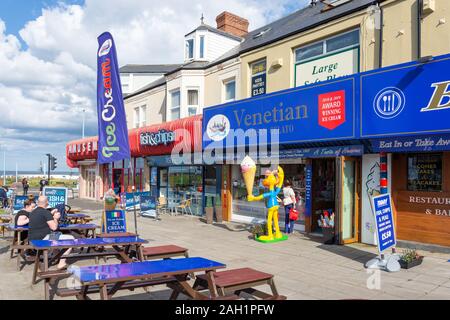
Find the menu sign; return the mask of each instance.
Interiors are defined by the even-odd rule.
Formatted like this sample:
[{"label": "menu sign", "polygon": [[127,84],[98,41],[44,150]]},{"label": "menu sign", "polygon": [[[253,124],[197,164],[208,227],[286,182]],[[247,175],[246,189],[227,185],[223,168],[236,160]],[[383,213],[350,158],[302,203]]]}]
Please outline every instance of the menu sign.
[{"label": "menu sign", "polygon": [[408,157],[408,190],[413,191],[442,191],[442,160],[441,155],[437,154],[424,154],[422,155],[416,155]]}]

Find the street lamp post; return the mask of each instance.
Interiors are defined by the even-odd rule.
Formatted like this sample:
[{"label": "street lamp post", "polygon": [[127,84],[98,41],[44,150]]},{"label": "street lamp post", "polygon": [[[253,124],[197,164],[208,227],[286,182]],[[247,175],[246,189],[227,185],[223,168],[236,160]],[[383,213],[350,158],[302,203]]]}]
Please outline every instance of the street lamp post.
[{"label": "street lamp post", "polygon": [[84,140],[85,134],[85,111],[86,111],[83,107],[82,112],[82,137]]}]

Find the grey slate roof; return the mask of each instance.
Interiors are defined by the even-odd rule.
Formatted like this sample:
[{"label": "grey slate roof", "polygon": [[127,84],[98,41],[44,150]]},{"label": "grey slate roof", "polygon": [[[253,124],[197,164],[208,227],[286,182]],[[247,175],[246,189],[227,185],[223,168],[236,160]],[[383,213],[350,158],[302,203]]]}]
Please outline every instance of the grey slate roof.
[{"label": "grey slate roof", "polygon": [[119,69],[120,74],[121,73],[159,73],[164,74],[170,72],[175,69],[180,67],[182,65],[180,64],[170,64],[150,65],[146,65],[131,64],[123,66]]},{"label": "grey slate roof", "polygon": [[124,99],[130,98],[137,95],[145,92],[160,86],[165,85],[166,81],[165,77],[163,75],[162,77],[145,86],[138,90],[134,92],[124,95]]},{"label": "grey slate roof", "polygon": [[[241,54],[269,44],[290,36],[307,30],[354,12],[362,10],[373,4],[387,0],[353,0],[349,2],[329,10],[323,10],[328,7],[323,3],[319,2],[314,6],[307,6],[289,15],[248,33],[240,44],[212,62],[201,62],[195,61],[177,65],[172,70],[167,72],[166,75],[183,70],[205,69],[239,56]],[[127,96],[130,97],[154,88],[161,85],[165,84],[165,76],[134,93]],[[202,27],[207,28],[211,28],[220,32],[224,32],[204,24],[198,28],[188,34],[188,35]],[[262,36],[254,37],[262,31],[265,31]]]},{"label": "grey slate roof", "polygon": [[186,36],[187,36],[199,30],[205,30],[230,38],[237,41],[242,41],[242,38],[237,36],[223,31],[208,25],[203,23],[198,27],[192,31],[185,35]]}]

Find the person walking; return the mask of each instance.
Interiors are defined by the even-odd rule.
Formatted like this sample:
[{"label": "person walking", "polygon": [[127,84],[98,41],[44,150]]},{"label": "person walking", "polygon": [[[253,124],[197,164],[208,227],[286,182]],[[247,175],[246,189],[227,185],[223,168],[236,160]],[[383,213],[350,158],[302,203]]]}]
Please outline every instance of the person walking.
[{"label": "person walking", "polygon": [[290,210],[295,207],[296,202],[295,193],[291,186],[291,184],[290,180],[286,180],[285,185],[283,189],[283,203],[285,210],[285,233],[288,234],[293,233],[294,229],[294,225],[295,221],[294,220],[290,220],[289,216],[290,214]]},{"label": "person walking", "polygon": [[28,183],[27,178],[23,178],[22,181],[23,191],[23,195],[26,196],[28,195],[29,184]]}]

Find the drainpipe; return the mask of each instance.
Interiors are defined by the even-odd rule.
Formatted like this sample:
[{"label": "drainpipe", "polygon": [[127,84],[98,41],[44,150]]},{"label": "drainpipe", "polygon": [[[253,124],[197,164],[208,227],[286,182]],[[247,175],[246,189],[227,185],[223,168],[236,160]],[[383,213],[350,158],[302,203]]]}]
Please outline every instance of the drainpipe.
[{"label": "drainpipe", "polygon": [[417,60],[419,60],[422,58],[421,49],[422,44],[421,43],[421,36],[422,30],[421,26],[422,14],[423,0],[417,0]]},{"label": "drainpipe", "polygon": [[383,28],[384,22],[383,13],[383,9],[380,4],[379,2],[377,3],[380,11],[380,22],[379,29],[380,27],[379,36],[379,62],[378,67],[381,68],[382,68],[383,64],[382,59],[383,61]]}]

